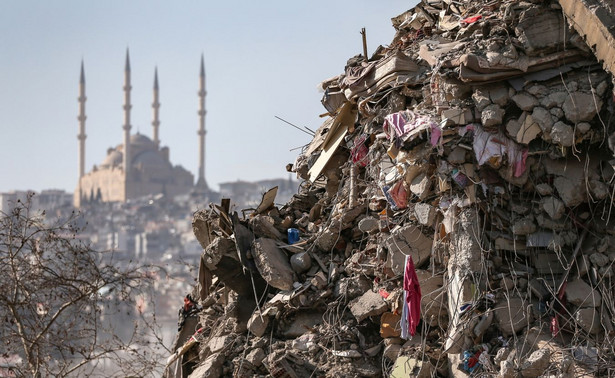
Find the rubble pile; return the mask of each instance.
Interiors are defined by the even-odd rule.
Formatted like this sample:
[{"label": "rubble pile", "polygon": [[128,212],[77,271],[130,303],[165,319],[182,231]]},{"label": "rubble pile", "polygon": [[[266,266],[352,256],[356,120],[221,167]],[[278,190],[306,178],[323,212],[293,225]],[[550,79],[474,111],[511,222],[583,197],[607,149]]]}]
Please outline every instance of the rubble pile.
[{"label": "rubble pile", "polygon": [[258,376],[291,377],[469,376],[482,374],[502,377],[575,376],[607,375],[615,369],[613,264],[615,260],[615,236],[612,215],[614,165],[612,129],[613,95],[612,78],[567,19],[558,1],[425,1],[391,20],[397,33],[388,47],[380,46],[368,61],[361,55],[349,59],[343,74],[320,83],[329,116],[291,168],[304,181],[299,192],[283,207],[274,207],[275,189],[265,194],[260,207],[241,216],[230,211],[228,200],[194,214],[193,230],[203,248],[198,283],[191,297],[194,301],[178,337],[177,350],[192,336],[199,345],[170,364],[167,374],[175,377]]}]

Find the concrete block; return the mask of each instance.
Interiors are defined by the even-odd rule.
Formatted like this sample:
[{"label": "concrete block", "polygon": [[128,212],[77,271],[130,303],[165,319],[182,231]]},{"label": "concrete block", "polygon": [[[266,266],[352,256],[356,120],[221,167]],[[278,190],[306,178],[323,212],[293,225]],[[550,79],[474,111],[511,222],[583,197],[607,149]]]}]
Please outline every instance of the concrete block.
[{"label": "concrete block", "polygon": [[573,123],[585,121],[590,121],[594,118],[598,111],[602,106],[602,101],[600,98],[584,92],[574,92],[569,95],[563,103],[562,108],[568,120]]},{"label": "concrete block", "polygon": [[516,297],[512,297],[508,300],[504,299],[499,300],[495,308],[495,317],[498,325],[502,333],[506,336],[510,336],[517,333],[522,329],[531,324],[532,318],[531,312],[526,308],[529,306],[529,302],[521,298]]},{"label": "concrete block", "polygon": [[577,279],[567,283],[565,296],[568,302],[576,306],[583,307],[599,307],[601,304],[602,298],[599,292],[595,290],[581,279]]},{"label": "concrete block", "polygon": [[266,356],[265,352],[260,348],[256,348],[251,351],[247,354],[246,359],[249,362],[253,365],[257,367],[261,366],[263,361]]},{"label": "concrete block", "polygon": [[492,104],[485,107],[481,113],[481,121],[484,127],[493,127],[502,124],[502,122],[505,112],[499,105]]},{"label": "concrete block", "polygon": [[248,330],[253,334],[258,337],[260,337],[264,335],[270,320],[269,316],[263,315],[262,319],[257,310],[249,319],[247,325]]},{"label": "concrete block", "polygon": [[365,319],[371,316],[375,316],[380,315],[386,311],[387,311],[388,307],[386,303],[379,293],[374,293],[372,290],[368,291],[356,300],[353,303],[350,307],[351,312],[355,317],[359,323]]},{"label": "concrete block", "polygon": [[254,260],[261,275],[270,285],[281,290],[289,290],[293,288],[294,279],[293,278],[293,271],[286,255],[281,249],[277,247],[275,240],[263,238],[259,238],[253,242],[253,250]]},{"label": "concrete block", "polygon": [[426,203],[417,203],[414,208],[414,212],[417,219],[420,224],[431,227],[434,227],[435,218],[436,214],[436,211],[434,207]]},{"label": "concrete block", "polygon": [[538,100],[533,96],[527,93],[521,92],[513,96],[512,99],[519,108],[524,111],[532,111],[533,108],[539,105]]},{"label": "concrete block", "polygon": [[386,266],[391,268],[395,274],[403,274],[404,270],[405,256],[408,255],[412,256],[415,266],[419,266],[428,260],[431,255],[433,240],[423,234],[419,228],[412,225],[407,225],[392,232],[390,237],[386,239],[384,243],[388,251]]}]

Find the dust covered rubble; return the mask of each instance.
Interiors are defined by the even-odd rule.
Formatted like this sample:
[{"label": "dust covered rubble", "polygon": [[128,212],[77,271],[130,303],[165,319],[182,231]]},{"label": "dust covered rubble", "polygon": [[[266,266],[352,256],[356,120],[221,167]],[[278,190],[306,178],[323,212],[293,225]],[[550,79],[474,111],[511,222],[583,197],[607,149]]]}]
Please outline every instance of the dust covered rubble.
[{"label": "dust covered rubble", "polygon": [[[610,141],[613,100],[612,79],[564,17],[558,1],[515,2],[511,1],[469,2],[425,1],[391,20],[397,34],[387,47],[379,46],[369,60],[360,55],[349,59],[342,74],[322,82],[323,104],[329,115],[312,141],[289,168],[304,180],[299,193],[279,208],[267,197],[258,209],[238,217],[224,202],[194,214],[194,231],[203,248],[197,284],[190,298],[194,311],[184,311],[184,317],[192,318],[192,328],[181,330],[173,350],[179,350],[190,336],[198,345],[169,364],[168,377],[266,376],[289,377],[469,376],[482,374],[502,377],[575,376],[605,375],[615,367],[613,344],[615,233],[611,223],[614,164]],[[412,312],[407,318],[417,326],[415,336],[402,339],[404,288],[409,266],[407,256],[411,257],[420,289],[410,306],[420,304],[420,319]],[[299,241],[289,245],[288,229],[299,230]]]}]

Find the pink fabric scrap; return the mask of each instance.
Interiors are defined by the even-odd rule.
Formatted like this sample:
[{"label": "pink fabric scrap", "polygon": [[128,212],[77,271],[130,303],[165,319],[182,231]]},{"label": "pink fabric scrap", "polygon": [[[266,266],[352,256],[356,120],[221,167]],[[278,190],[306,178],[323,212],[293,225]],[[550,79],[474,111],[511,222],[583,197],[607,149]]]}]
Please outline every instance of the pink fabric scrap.
[{"label": "pink fabric scrap", "polygon": [[407,294],[405,300],[408,305],[408,330],[411,336],[416,335],[416,329],[420,320],[420,312],[421,308],[420,306],[422,295],[421,290],[412,257],[408,256],[407,264],[405,268],[404,276],[403,287]]},{"label": "pink fabric scrap", "polygon": [[435,124],[433,124],[431,129],[431,133],[430,140],[431,145],[435,147],[436,146],[440,144],[442,132],[439,125]]},{"label": "pink fabric scrap", "polygon": [[460,22],[467,24],[472,24],[481,19],[482,19],[482,15],[477,15],[466,18]]}]

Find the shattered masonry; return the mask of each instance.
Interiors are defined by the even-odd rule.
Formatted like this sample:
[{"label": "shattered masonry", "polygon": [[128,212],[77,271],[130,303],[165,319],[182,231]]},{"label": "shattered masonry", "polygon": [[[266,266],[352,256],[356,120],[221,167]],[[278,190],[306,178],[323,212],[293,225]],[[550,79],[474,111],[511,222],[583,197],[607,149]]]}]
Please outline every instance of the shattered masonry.
[{"label": "shattered masonry", "polygon": [[[367,62],[362,55],[349,59],[342,74],[322,82],[323,103],[330,115],[291,168],[304,182],[299,194],[281,208],[274,207],[275,190],[267,193],[258,209],[240,218],[225,202],[194,214],[194,232],[203,247],[198,284],[191,295],[199,302],[187,312],[174,349],[178,349],[197,331],[198,344],[168,366],[168,377],[376,377],[441,376],[558,377],[609,376],[615,372],[613,265],[615,261],[614,196],[613,70],[615,59],[609,6],[597,1],[450,1],[424,0],[411,10],[391,19],[397,34],[388,47],[380,46]],[[288,229],[299,229],[299,242],[288,245]]]}]

